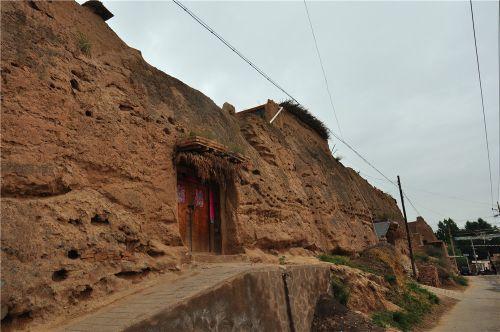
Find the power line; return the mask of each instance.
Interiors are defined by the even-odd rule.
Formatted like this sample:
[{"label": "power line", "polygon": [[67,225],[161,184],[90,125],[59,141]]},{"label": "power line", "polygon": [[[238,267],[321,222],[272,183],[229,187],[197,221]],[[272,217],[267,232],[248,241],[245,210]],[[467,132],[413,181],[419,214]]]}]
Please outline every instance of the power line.
[{"label": "power line", "polygon": [[489,207],[489,203],[482,202],[471,200],[470,200],[455,196],[451,196],[435,192],[427,191],[428,190],[417,189],[414,187],[410,187],[408,188],[412,188],[413,191],[417,191],[425,193],[430,195],[439,196],[444,198],[466,202],[483,205],[488,205]]},{"label": "power line", "polygon": [[340,123],[337,116],[336,110],[333,103],[333,100],[329,85],[327,78],[326,72],[323,63],[322,58],[320,53],[316,36],[314,30],[312,22],[310,16],[306,0],[302,1],[304,2],[305,9],[310,27],[314,42],[317,54],[320,64],[324,79],[326,87],[327,92],[329,96],[329,98],[330,104],[332,109],[339,129],[340,134],[343,138],[343,134],[341,128]]},{"label": "power line", "polygon": [[473,32],[476,61],[478,75],[481,100],[483,120],[485,135],[488,163],[489,171],[490,189],[491,207],[494,208],[493,201],[493,186],[491,166],[491,162],[489,144],[487,128],[485,112],[484,101],[484,97],[482,83],[480,67],[478,53],[476,33],[474,17],[473,9],[472,0],[469,0]]},{"label": "power line", "polygon": [[206,23],[200,18],[190,10],[177,0],[171,0],[176,4],[207,30],[218,39],[254,69],[262,76],[277,88],[280,90],[296,103],[300,104],[296,99],[276,82],[250,60],[246,57],[239,51],[221,36],[216,32]]},{"label": "power line", "polygon": [[[405,187],[411,189],[411,191],[416,191],[426,193],[430,195],[439,196],[449,199],[453,200],[457,200],[466,202],[484,205],[488,205],[489,207],[489,203],[481,202],[467,199],[455,196],[452,196],[436,192],[429,191],[406,185]],[[387,181],[387,180],[375,177],[372,176],[363,172],[358,172],[364,176],[371,178],[378,181]]]},{"label": "power line", "polygon": [[[413,209],[418,215],[422,216],[422,215],[415,206],[415,205],[405,192],[403,190],[403,195],[409,202]],[[432,209],[425,207],[420,204],[420,207],[424,209],[440,216],[446,218],[446,215],[442,213]],[[364,175],[380,181],[387,181],[389,180],[373,177],[365,173],[363,173]],[[469,220],[467,219],[463,219],[465,220],[455,220],[458,221],[464,221]],[[485,219],[485,217],[478,217],[481,218]],[[469,219],[473,219],[474,218],[469,218]],[[391,181],[388,182],[392,183]],[[358,172],[361,173],[363,172]]]},{"label": "power line", "polygon": [[418,210],[410,199],[404,191],[403,192],[404,197],[408,200],[408,201],[414,210],[417,214],[418,216],[422,216],[422,215]]},{"label": "power line", "polygon": [[[267,80],[284,93],[295,102],[300,105],[296,98],[295,98],[284,89],[257,66],[209,26],[200,18],[177,0],[171,0],[213,35],[229,48]],[[353,152],[361,159],[383,177],[387,181],[397,187],[397,184],[383,173],[342,138],[337,135],[333,131],[329,130],[332,135],[341,142]],[[404,196],[409,200],[410,204],[417,214],[421,215],[420,213],[408,196],[404,192]],[[321,57],[320,59],[321,64],[325,78],[327,84],[326,75],[322,64]],[[311,30],[313,31],[312,25],[308,14],[309,21],[311,25]],[[317,47],[316,37],[314,36],[316,47]],[[317,49],[319,58],[320,57],[318,47]],[[490,170],[490,178],[491,176],[491,168]],[[305,6],[307,11],[307,5]],[[484,113],[484,107],[483,109],[483,115]],[[333,108],[333,101],[332,106]]]},{"label": "power line", "polygon": [[397,185],[394,181],[390,179],[384,174],[379,170],[371,163],[364,157],[358,152],[348,143],[343,139],[330,130],[330,133],[337,139],[350,149],[352,151],[361,159],[378,173],[384,177],[384,178],[395,186],[397,187]]},{"label": "power line", "polygon": [[[205,22],[177,0],[171,0],[188,14],[196,21],[206,29],[229,48],[271,83],[279,89],[295,102],[300,105],[301,105],[294,97],[287,92],[258,67],[254,64],[246,57],[227,41],[209,26]],[[343,139],[333,132],[334,131],[329,130],[330,133],[347,147],[372,168],[381,175],[387,180],[396,186],[398,185],[395,182],[391,180],[358,152],[348,143]]]}]

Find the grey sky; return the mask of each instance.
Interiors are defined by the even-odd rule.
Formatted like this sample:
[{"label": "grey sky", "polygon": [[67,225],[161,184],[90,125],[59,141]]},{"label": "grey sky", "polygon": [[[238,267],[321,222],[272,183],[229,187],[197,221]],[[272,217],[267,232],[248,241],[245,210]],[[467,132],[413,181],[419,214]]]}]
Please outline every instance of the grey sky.
[{"label": "grey sky", "polygon": [[[469,2],[311,2],[308,6],[315,29],[344,137],[389,177],[401,176],[408,195],[421,213],[434,227],[442,217],[451,217],[463,224],[465,219],[491,215],[489,180],[469,6]],[[140,50],[149,63],[204,93],[220,105],[227,100],[241,110],[263,103],[269,98],[278,101],[285,99],[284,95],[211,35],[172,2],[121,2],[104,1],[105,5],[116,15],[108,23],[127,44]],[[184,2],[187,6],[261,68],[337,133],[338,128],[330,107],[303,4],[299,2]],[[495,202],[498,198],[499,151],[498,2],[474,1],[479,53],[484,86],[487,122],[490,138]],[[382,178],[338,141],[336,146],[344,164],[358,170],[373,184],[399,199],[396,187],[365,175]],[[466,199],[464,201],[433,195],[419,190],[435,192]],[[408,205],[409,220],[416,218],[416,212]],[[500,224],[499,218],[487,220]]]}]

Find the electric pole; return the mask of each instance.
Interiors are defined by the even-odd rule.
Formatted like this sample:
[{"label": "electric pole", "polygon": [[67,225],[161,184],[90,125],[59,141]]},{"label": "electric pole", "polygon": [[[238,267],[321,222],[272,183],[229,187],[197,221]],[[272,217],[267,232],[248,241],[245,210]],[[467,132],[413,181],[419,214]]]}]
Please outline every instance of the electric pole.
[{"label": "electric pole", "polygon": [[475,249],[473,242],[473,239],[472,238],[470,239],[473,252],[473,260],[474,258],[473,264],[475,268],[477,274],[477,257]]},{"label": "electric pole", "polygon": [[397,177],[398,181],[398,185],[400,193],[403,212],[405,223],[407,236],[408,246],[409,246],[410,258],[412,266],[413,275],[416,280],[417,276],[415,264],[412,245],[410,235],[408,223],[405,207],[404,198],[399,175]]},{"label": "electric pole", "polygon": [[457,263],[455,251],[454,247],[453,238],[451,232],[451,228],[449,222],[448,224],[448,229],[450,241],[451,246],[452,250],[453,257],[456,269],[458,269],[458,265]]}]

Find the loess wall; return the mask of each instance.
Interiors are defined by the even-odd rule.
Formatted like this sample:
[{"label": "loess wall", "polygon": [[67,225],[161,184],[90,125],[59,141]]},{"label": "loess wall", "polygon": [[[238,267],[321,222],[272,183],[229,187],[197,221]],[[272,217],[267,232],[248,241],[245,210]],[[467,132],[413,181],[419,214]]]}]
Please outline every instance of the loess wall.
[{"label": "loess wall", "polygon": [[374,217],[388,217],[401,221],[401,215],[394,200],[369,184],[356,173],[333,158],[326,143],[313,131],[285,111],[272,126],[260,116],[236,115],[220,108],[205,95],[146,63],[139,52],[125,45],[100,17],[75,2],[1,2],[2,34],[1,166],[2,318],[7,321],[17,318],[45,317],[77,304],[102,297],[155,273],[178,270],[186,259],[186,249],[179,235],[177,220],[176,171],[172,161],[176,141],[193,133],[210,137],[233,149],[243,151],[250,161],[234,185],[235,195],[231,201],[234,224],[227,225],[228,253],[243,252],[246,248],[283,249],[298,247],[321,251],[358,251],[377,242],[371,222]]}]

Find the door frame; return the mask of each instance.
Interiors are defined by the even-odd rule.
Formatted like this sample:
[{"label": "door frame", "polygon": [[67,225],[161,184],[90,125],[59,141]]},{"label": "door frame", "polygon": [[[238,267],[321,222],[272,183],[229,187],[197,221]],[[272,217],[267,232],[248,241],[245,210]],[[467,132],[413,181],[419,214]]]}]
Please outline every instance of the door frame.
[{"label": "door frame", "polygon": [[[197,185],[201,185],[206,187],[208,208],[208,233],[207,231],[209,253],[220,254],[223,252],[224,230],[222,217],[221,204],[222,199],[221,195],[222,191],[218,183],[211,181],[204,181],[196,175],[196,171],[192,167],[182,166],[178,166],[176,174],[176,187],[177,189],[180,181],[187,183],[190,182]],[[186,217],[185,224],[187,235],[186,233],[187,240],[180,233],[183,244],[192,252],[198,252],[193,250],[193,215],[196,211],[193,206],[187,209],[191,209]],[[177,214],[179,230],[180,232],[181,222],[181,218],[179,208],[179,202],[177,202]]]}]

